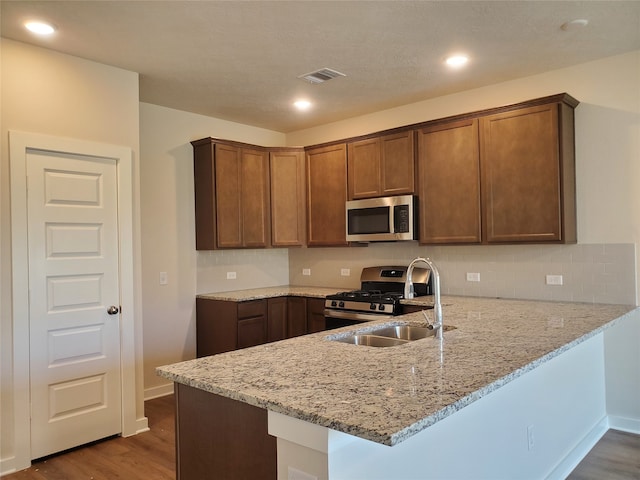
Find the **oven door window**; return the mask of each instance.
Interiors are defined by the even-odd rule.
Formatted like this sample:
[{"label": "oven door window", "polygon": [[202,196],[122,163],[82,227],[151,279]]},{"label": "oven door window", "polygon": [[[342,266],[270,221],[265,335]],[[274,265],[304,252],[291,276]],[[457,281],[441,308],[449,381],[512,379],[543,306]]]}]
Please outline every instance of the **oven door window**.
[{"label": "oven door window", "polygon": [[363,208],[348,210],[348,233],[352,235],[390,233],[390,209],[387,205],[381,207]]}]

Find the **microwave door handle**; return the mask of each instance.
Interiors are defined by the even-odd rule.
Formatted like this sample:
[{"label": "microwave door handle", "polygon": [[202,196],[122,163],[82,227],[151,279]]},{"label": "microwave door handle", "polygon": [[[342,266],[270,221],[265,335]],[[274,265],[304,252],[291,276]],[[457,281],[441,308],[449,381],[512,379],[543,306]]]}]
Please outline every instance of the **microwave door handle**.
[{"label": "microwave door handle", "polygon": [[388,230],[391,234],[395,233],[395,210],[394,205],[389,205],[389,230]]}]

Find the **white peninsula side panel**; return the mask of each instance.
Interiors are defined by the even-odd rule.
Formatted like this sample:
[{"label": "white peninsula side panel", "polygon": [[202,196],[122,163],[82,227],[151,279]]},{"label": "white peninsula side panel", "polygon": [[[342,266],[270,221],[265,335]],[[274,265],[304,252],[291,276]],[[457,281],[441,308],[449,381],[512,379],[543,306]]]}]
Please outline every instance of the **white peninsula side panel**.
[{"label": "white peninsula side panel", "polygon": [[605,395],[604,341],[602,333],[570,349],[394,447],[386,446],[270,412],[269,419],[270,434],[278,436],[278,479],[320,479],[340,480],[401,478],[406,480],[488,478],[564,478],[608,428]]}]

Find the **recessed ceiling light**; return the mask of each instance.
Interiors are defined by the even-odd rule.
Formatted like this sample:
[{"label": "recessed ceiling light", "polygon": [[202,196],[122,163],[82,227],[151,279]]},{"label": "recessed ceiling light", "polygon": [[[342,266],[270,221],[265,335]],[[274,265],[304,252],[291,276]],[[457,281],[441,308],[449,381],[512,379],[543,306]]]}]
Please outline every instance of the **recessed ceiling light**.
[{"label": "recessed ceiling light", "polygon": [[294,102],[294,106],[299,110],[303,111],[308,110],[311,106],[311,102],[307,100],[298,100]]},{"label": "recessed ceiling light", "polygon": [[447,57],[445,61],[446,64],[452,67],[460,67],[466,64],[469,60],[467,56],[465,55],[454,55]]},{"label": "recessed ceiling light", "polygon": [[55,28],[50,24],[38,21],[30,21],[24,24],[26,28],[33,33],[40,35],[49,35],[55,33]]},{"label": "recessed ceiling light", "polygon": [[562,30],[567,31],[574,30],[578,30],[588,25],[588,20],[584,19],[574,19],[576,20],[569,21],[564,23],[561,27]]}]

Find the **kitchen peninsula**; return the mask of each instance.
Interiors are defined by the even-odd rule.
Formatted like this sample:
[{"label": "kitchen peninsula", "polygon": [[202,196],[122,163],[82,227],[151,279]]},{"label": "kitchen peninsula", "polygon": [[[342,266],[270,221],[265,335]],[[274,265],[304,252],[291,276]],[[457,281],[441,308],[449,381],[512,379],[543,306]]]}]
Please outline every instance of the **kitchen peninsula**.
[{"label": "kitchen peninsula", "polygon": [[[201,438],[189,438],[190,453],[181,444],[181,418],[191,417],[205,424],[213,416],[229,419],[237,405],[253,409],[251,420],[262,424],[265,439],[266,451],[277,455],[277,478],[383,479],[388,478],[488,478],[538,478],[550,476],[581,441],[586,441],[605,426],[604,334],[637,319],[633,306],[544,302],[444,296],[444,324],[457,328],[445,332],[442,344],[431,337],[394,347],[378,348],[353,345],[333,340],[356,331],[391,323],[425,324],[421,313],[313,334],[158,368],[159,375],[176,382],[177,416],[178,479],[187,480],[195,462],[208,462],[217,445],[227,442],[218,431],[200,431]],[[255,461],[259,451],[248,449],[237,454],[246,464]],[[226,405],[224,412],[207,410],[208,402]],[[246,422],[237,422],[236,431],[247,430]],[[275,459],[271,459],[270,470],[275,479]],[[425,299],[404,300],[416,306]],[[254,439],[255,431],[246,434]]]}]

